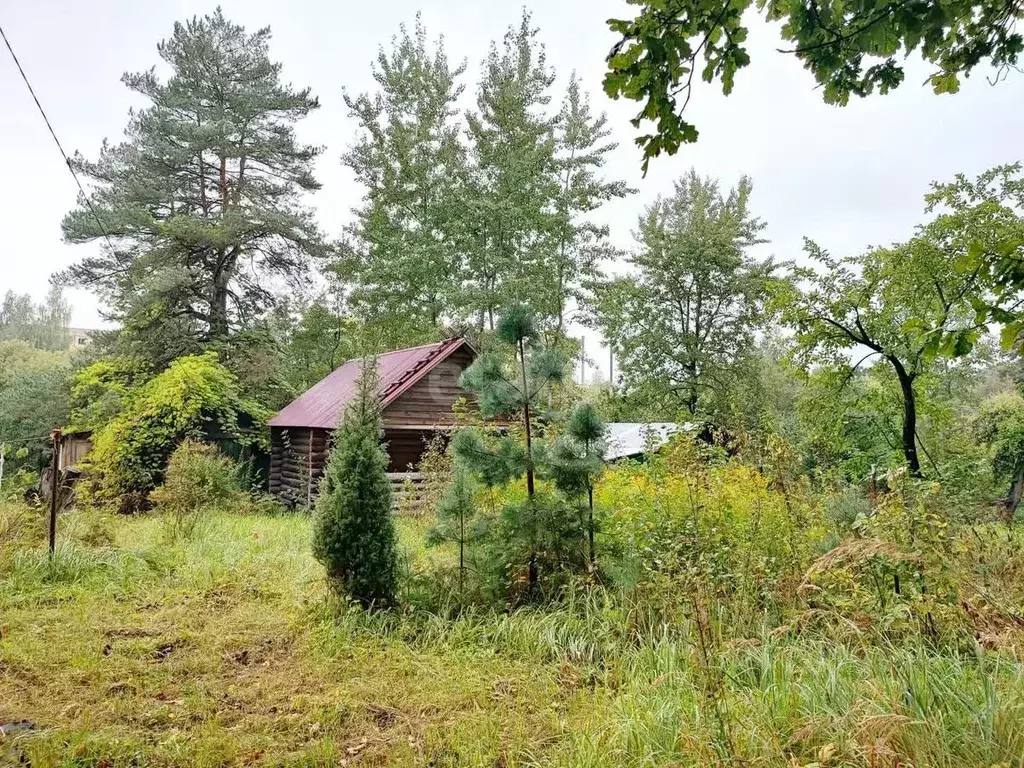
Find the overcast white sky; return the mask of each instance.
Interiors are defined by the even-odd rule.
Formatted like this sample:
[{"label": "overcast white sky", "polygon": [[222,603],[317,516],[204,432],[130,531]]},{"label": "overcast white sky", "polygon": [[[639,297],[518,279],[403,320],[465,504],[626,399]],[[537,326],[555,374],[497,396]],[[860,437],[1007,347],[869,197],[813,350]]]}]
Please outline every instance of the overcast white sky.
[{"label": "overcast white sky", "polygon": [[[699,143],[653,162],[648,178],[641,178],[639,152],[632,146],[634,102],[607,100],[600,88],[605,55],[614,40],[604,20],[632,13],[625,0],[550,0],[527,3],[559,78],[559,91],[575,69],[597,108],[607,110],[619,148],[606,166],[609,174],[629,181],[640,193],[601,210],[618,245],[628,245],[637,213],[691,166],[728,184],[747,173],[754,181],[753,211],[768,222],[766,251],[783,258],[798,257],[804,235],[841,254],[905,238],[922,218],[922,198],[930,182],[1016,160],[1024,156],[1024,76],[1012,74],[1008,81],[992,88],[978,71],[955,96],[935,96],[922,84],[929,69],[912,59],[905,84],[891,95],[858,101],[843,109],[823,104],[811,78],[792,57],[775,52],[781,46],[775,29],[753,19],[750,66],[738,74],[734,94],[725,98],[716,88],[702,87],[691,101],[690,116],[701,132]],[[226,16],[248,27],[272,26],[272,55],[284,64],[284,77],[298,86],[311,86],[323,107],[298,128],[303,139],[328,146],[317,167],[324,188],[312,198],[325,231],[338,235],[362,192],[338,159],[355,130],[345,111],[340,91],[372,90],[370,63],[403,21],[411,25],[418,9],[432,37],[443,33],[451,60],[468,59],[467,86],[472,90],[489,42],[519,20],[522,3],[472,0],[392,0],[378,3],[317,0],[223,0]],[[169,35],[174,21],[213,10],[215,1],[71,0],[0,0],[0,20],[66,150],[95,156],[104,137],[119,140],[132,99],[119,80],[122,72],[144,70],[159,62],[155,43]],[[60,221],[75,200],[76,188],[5,49],[0,54],[0,294],[9,289],[42,297],[51,274],[87,254],[91,246],[67,246],[61,242]],[[77,290],[70,295],[75,326],[98,325],[97,301]]]}]

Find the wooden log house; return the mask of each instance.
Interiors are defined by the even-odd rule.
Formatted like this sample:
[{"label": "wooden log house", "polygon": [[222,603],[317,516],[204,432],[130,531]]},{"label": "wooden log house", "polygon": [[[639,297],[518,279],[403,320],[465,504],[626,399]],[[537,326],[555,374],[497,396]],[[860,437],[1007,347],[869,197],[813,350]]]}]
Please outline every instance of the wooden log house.
[{"label": "wooden log house", "polygon": [[[455,337],[441,342],[385,353],[378,357],[384,437],[389,458],[388,470],[397,486],[401,486],[404,477],[412,478],[428,443],[438,432],[447,433],[454,424],[453,405],[460,397],[473,397],[459,386],[460,375],[476,357],[476,352],[466,339]],[[354,396],[362,360],[350,360],[331,373],[286,407],[269,422],[271,433],[271,453],[269,473],[269,492],[290,506],[310,506],[315,498],[317,485],[325,467],[331,432],[338,426],[344,409]]]}]

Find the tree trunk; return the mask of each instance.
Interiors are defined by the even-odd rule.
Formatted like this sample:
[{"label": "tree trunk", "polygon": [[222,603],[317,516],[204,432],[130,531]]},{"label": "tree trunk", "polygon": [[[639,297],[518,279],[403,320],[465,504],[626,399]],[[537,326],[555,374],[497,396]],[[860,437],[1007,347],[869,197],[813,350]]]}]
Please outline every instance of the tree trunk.
[{"label": "tree trunk", "polygon": [[210,303],[210,323],[209,334],[212,339],[218,339],[226,337],[229,331],[228,314],[228,271],[222,266],[213,276],[213,292]]},{"label": "tree trunk", "polygon": [[588,484],[588,499],[589,515],[588,528],[589,550],[589,562],[591,571],[595,570],[595,541],[594,518],[594,511],[593,488],[593,484]]},{"label": "tree trunk", "polygon": [[[526,372],[525,349],[524,341],[520,338],[519,347],[521,382],[524,400],[524,425],[526,448],[526,472],[528,503],[530,510],[530,514],[535,514],[533,503],[535,491],[530,413],[529,392]],[[530,552],[529,567],[529,591],[531,595],[534,593],[538,578],[536,551],[534,547]]]},{"label": "tree trunk", "polygon": [[999,501],[1000,512],[1000,516],[1005,523],[1012,523],[1017,509],[1024,495],[1024,463],[1017,465],[1011,485],[1010,491],[1007,497]]},{"label": "tree trunk", "polygon": [[696,362],[688,362],[685,368],[687,375],[687,395],[685,403],[687,409],[692,416],[696,416],[699,406],[698,372]]},{"label": "tree trunk", "polygon": [[889,361],[893,366],[898,378],[901,390],[903,402],[902,447],[906,463],[912,477],[921,477],[920,464],[916,444],[916,398],[913,386],[914,377],[908,373],[900,360],[894,357],[888,357]]}]

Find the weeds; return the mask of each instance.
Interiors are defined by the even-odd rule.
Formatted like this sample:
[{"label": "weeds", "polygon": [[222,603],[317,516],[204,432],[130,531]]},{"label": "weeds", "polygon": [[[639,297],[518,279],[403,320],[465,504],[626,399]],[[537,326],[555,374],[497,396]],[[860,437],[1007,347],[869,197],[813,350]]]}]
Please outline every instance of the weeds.
[{"label": "weeds", "polygon": [[[677,549],[680,558],[651,569],[627,547],[616,553],[617,574],[599,587],[584,577],[567,585],[556,603],[510,611],[463,601],[456,580],[427,594],[417,584],[458,562],[453,545],[423,548],[429,519],[400,519],[399,542],[407,573],[404,611],[370,613],[336,601],[310,553],[307,516],[206,511],[202,535],[168,542],[160,514],[123,518],[74,509],[62,517],[58,550],[50,562],[36,511],[0,507],[0,607],[0,721],[29,720],[37,727],[0,743],[0,757],[46,765],[347,765],[660,766],[1019,766],[1024,752],[1024,673],[1019,659],[1022,558],[1014,533],[1000,524],[934,532],[908,522],[921,508],[890,498],[891,510],[859,526],[875,538],[853,539],[824,556],[798,524],[778,543],[762,540],[786,520],[814,521],[815,511],[797,488],[731,488],[713,471],[683,489],[704,518],[672,496],[672,480],[660,479],[659,510],[706,540],[735,543],[735,555],[717,555],[709,580],[687,564],[698,548]],[[726,574],[746,585],[777,577],[754,595],[730,587]],[[928,610],[944,633],[938,642],[920,627]],[[753,514],[726,532],[738,504]],[[906,586],[896,599],[891,585],[894,568]],[[936,552],[948,561],[937,571]]]}]

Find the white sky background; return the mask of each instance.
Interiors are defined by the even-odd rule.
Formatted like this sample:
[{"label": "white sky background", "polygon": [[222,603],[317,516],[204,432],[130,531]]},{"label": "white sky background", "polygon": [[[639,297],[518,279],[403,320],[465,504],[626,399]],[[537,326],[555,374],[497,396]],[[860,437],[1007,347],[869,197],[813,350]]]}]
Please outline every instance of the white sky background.
[{"label": "white sky background", "polygon": [[[610,225],[613,242],[627,248],[638,212],[692,166],[731,185],[744,173],[754,178],[753,211],[768,222],[764,252],[782,259],[799,258],[805,235],[840,255],[906,238],[924,217],[922,198],[930,183],[1024,157],[1024,76],[1012,72],[1008,80],[992,88],[980,70],[954,96],[936,96],[922,84],[930,70],[914,57],[909,63],[906,82],[892,94],[854,101],[846,108],[824,105],[811,77],[793,57],[775,52],[782,44],[775,29],[752,17],[751,65],[738,73],[731,97],[703,83],[690,102],[689,116],[700,132],[700,142],[654,162],[644,179],[629,120],[638,108],[635,102],[609,100],[601,91],[604,57],[616,38],[606,28],[607,17],[633,15],[625,0],[551,0],[527,3],[559,77],[556,94],[562,92],[571,72],[576,69],[597,111],[607,110],[618,147],[606,165],[608,176],[627,180],[639,194],[603,207],[596,217]],[[472,0],[389,0],[378,3],[316,0],[222,0],[225,15],[250,29],[272,27],[271,56],[284,64],[284,79],[313,89],[323,106],[297,128],[301,139],[328,147],[316,169],[324,188],[310,199],[327,234],[338,236],[363,192],[339,159],[356,130],[340,96],[344,87],[353,92],[375,89],[369,66],[403,21],[411,27],[418,9],[432,38],[443,33],[450,60],[468,59],[467,90],[471,96],[490,41],[520,20],[521,3]],[[159,63],[155,43],[169,36],[174,21],[213,10],[214,1],[71,0],[0,0],[0,20],[66,150],[95,157],[104,137],[119,141],[133,97],[119,81],[123,71],[141,71]],[[89,253],[94,246],[67,246],[61,242],[60,220],[75,203],[77,190],[5,48],[0,53],[0,294],[10,289],[43,297],[50,275]],[[99,326],[98,301],[85,291],[71,291],[74,326]],[[606,375],[608,358],[591,335],[586,348]]]}]

